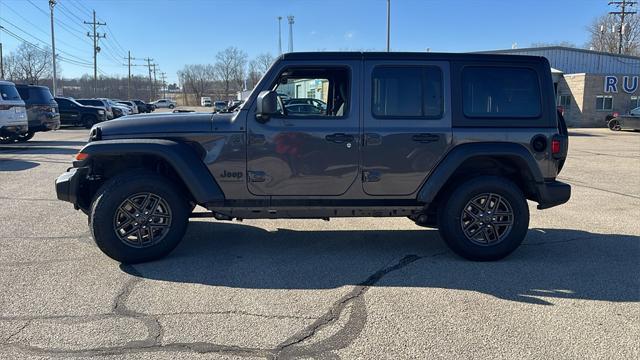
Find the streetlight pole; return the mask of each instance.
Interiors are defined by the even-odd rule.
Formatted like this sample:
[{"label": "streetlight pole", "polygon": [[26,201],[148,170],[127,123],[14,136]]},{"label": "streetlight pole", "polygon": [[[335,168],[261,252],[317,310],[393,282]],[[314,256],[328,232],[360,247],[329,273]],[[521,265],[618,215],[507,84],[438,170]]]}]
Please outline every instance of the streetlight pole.
[{"label": "streetlight pole", "polygon": [[281,32],[281,24],[282,16],[279,16],[277,17],[278,21],[278,43],[279,55],[283,54],[282,53],[282,49]]},{"label": "streetlight pole", "polygon": [[294,16],[292,15],[288,15],[290,16],[287,16],[289,27],[289,52],[293,52],[293,32]]},{"label": "streetlight pole", "polygon": [[387,34],[386,51],[389,52],[390,52],[390,0],[387,0]]},{"label": "streetlight pole", "polygon": [[57,97],[56,78],[57,80],[56,57],[55,47],[54,24],[54,7],[56,4],[56,0],[49,0],[50,14],[51,37],[52,49],[52,56],[53,74],[52,85],[53,95]]}]

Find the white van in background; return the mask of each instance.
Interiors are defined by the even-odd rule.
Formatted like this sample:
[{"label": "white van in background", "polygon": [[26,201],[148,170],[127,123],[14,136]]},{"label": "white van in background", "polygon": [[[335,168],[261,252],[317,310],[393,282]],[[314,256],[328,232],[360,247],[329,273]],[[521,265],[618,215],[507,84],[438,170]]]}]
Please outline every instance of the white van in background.
[{"label": "white van in background", "polygon": [[28,121],[25,103],[21,98],[16,88],[14,83],[7,81],[0,81],[0,143],[11,143],[15,141],[18,136],[28,132]]},{"label": "white van in background", "polygon": [[209,107],[212,106],[212,99],[209,97],[201,97],[201,106]]}]

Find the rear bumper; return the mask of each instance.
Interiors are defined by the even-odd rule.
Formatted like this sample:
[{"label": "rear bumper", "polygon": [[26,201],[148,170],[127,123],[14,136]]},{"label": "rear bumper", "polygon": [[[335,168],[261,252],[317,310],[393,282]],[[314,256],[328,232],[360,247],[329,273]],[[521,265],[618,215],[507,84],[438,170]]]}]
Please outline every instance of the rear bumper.
[{"label": "rear bumper", "polygon": [[0,128],[0,136],[6,137],[8,136],[12,136],[24,134],[28,132],[28,125],[24,124],[25,125],[1,125]]},{"label": "rear bumper", "polygon": [[82,184],[85,179],[88,172],[88,167],[82,167],[80,168],[72,168],[58,177],[55,182],[56,193],[59,200],[73,203],[76,208],[78,208],[82,205],[78,201],[81,190]]},{"label": "rear bumper", "polygon": [[538,204],[537,208],[541,210],[553,207],[565,203],[570,199],[571,193],[571,189],[570,185],[562,182],[556,181],[550,181],[538,185]]},{"label": "rear bumper", "polygon": [[60,114],[56,113],[46,113],[41,115],[34,121],[29,121],[29,130],[35,132],[48,131],[53,130],[57,130],[60,128],[61,122],[60,118]]}]

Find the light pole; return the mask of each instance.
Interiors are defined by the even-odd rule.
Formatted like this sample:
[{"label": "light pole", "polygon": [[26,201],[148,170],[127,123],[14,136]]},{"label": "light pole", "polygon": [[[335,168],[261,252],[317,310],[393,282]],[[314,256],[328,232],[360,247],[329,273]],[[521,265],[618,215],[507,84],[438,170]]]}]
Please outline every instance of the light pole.
[{"label": "light pole", "polygon": [[390,0],[387,0],[387,36],[386,51],[389,52],[390,50],[390,7]]},{"label": "light pole", "polygon": [[293,32],[294,16],[292,15],[288,15],[290,16],[287,16],[289,27],[289,52],[293,52]]},{"label": "light pole", "polygon": [[281,24],[282,16],[279,16],[277,17],[278,21],[278,43],[279,55],[283,54],[282,53],[282,49],[281,32]]},{"label": "light pole", "polygon": [[54,33],[54,7],[56,4],[56,0],[49,0],[51,29],[52,54],[53,75],[52,84],[53,95],[58,96],[56,88],[57,71],[56,66],[55,38]]}]

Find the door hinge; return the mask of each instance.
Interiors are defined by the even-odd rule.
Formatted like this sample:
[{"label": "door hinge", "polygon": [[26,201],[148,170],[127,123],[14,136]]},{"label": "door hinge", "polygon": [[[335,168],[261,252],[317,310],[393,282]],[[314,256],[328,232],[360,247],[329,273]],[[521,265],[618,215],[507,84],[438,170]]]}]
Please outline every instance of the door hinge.
[{"label": "door hinge", "polygon": [[381,175],[379,171],[364,171],[362,174],[362,181],[365,182],[376,182],[380,181]]}]

